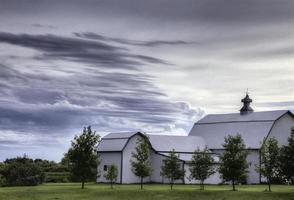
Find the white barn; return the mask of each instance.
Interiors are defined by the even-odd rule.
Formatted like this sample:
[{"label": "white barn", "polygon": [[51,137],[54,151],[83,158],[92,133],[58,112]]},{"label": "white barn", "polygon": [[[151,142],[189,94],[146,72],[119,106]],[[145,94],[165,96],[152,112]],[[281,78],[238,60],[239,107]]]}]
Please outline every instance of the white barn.
[{"label": "white barn", "polygon": [[[181,183],[194,183],[189,178],[189,161],[191,160],[192,154],[197,148],[202,149],[207,145],[215,159],[217,165],[219,155],[224,151],[222,145],[226,136],[240,134],[244,140],[246,146],[250,153],[247,159],[249,164],[249,171],[247,183],[252,184],[256,184],[262,181],[261,175],[254,170],[260,163],[260,158],[259,151],[263,143],[264,139],[275,137],[281,145],[287,144],[287,139],[290,135],[291,128],[294,127],[294,115],[289,111],[276,111],[254,112],[250,105],[252,101],[247,94],[242,101],[244,104],[239,113],[225,114],[218,114],[208,115],[194,124],[194,125],[188,136],[151,135],[148,136],[151,146],[151,151],[150,160],[153,171],[150,177],[145,178],[144,182],[155,182],[159,183],[168,182],[160,174],[162,161],[173,148],[179,155],[179,160],[186,172],[184,179],[179,181]],[[136,143],[139,137],[144,137],[144,133],[136,132],[130,133],[111,133],[103,137],[97,148],[97,151],[100,157],[101,162],[97,169],[100,175],[97,179],[97,182],[107,182],[103,176],[107,171],[107,166],[114,164],[118,167],[118,183],[137,183],[141,180],[133,174],[131,170],[131,166],[130,162],[132,153],[135,151]],[[214,173],[205,183],[216,184],[222,182],[218,173]]]}]

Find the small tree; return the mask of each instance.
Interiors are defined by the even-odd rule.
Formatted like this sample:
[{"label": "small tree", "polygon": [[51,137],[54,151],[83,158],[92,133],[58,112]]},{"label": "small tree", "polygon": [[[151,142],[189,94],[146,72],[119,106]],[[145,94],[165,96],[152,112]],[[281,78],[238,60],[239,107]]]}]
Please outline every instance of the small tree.
[{"label": "small tree", "polygon": [[265,141],[260,151],[260,166],[257,167],[257,171],[261,173],[260,174],[266,177],[268,185],[268,191],[271,192],[271,181],[274,176],[277,175],[278,171],[279,163],[278,165],[279,157],[279,152],[278,141],[274,138],[270,138],[266,140]]},{"label": "small tree", "polygon": [[140,177],[140,181],[141,189],[143,189],[143,181],[144,177],[150,176],[152,170],[150,162],[150,147],[149,143],[148,138],[144,136],[145,137],[140,137],[137,141],[137,145],[136,150],[137,151],[132,153],[132,158],[134,158],[130,161],[132,166],[132,170],[135,175],[139,177]]},{"label": "small tree", "polygon": [[215,173],[213,163],[214,165],[214,160],[210,153],[209,149],[206,146],[205,149],[202,151],[201,152],[199,148],[193,153],[192,157],[189,170],[190,170],[190,178],[192,179],[199,180],[200,182],[200,190],[204,190],[204,182],[208,177],[214,173]]},{"label": "small tree", "polygon": [[292,182],[293,185],[294,183],[294,128],[292,128],[291,134],[289,138],[288,139],[288,144],[287,146],[283,146],[280,150],[280,155],[279,159],[280,171],[283,176],[288,180],[286,181]]},{"label": "small tree", "polygon": [[170,186],[171,190],[173,189],[174,181],[176,180],[183,179],[185,172],[183,168],[182,170],[181,163],[179,160],[179,156],[177,155],[176,154],[175,150],[173,149],[169,154],[167,158],[163,160],[163,163],[161,167],[161,173],[162,175],[170,180]]},{"label": "small tree", "polygon": [[241,135],[237,134],[236,136],[231,136],[225,137],[225,142],[223,145],[224,149],[224,153],[220,156],[220,164],[219,171],[224,181],[232,181],[233,191],[236,191],[235,187],[235,183],[238,182],[242,181],[246,178],[247,174],[248,164],[246,159],[248,154],[246,147],[242,138]]},{"label": "small tree", "polygon": [[97,165],[99,164],[99,160],[97,159],[96,146],[100,138],[100,136],[96,134],[96,132],[92,130],[90,126],[86,128],[85,127],[82,134],[78,136],[75,136],[73,141],[71,143],[71,147],[68,151],[67,156],[69,161],[69,165],[71,172],[77,180],[81,181],[82,183],[82,189],[84,189],[84,183],[89,180],[92,180],[95,175],[97,172]]},{"label": "small tree", "polygon": [[105,175],[106,180],[109,180],[110,181],[111,189],[113,189],[113,183],[115,183],[117,179],[118,174],[118,170],[116,165],[112,164],[113,165],[110,165],[106,174]]}]

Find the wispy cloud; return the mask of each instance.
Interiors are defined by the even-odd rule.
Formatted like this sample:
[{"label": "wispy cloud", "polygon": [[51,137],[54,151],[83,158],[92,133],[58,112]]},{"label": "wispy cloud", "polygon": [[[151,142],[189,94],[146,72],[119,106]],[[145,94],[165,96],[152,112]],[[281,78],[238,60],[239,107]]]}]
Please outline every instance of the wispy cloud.
[{"label": "wispy cloud", "polygon": [[47,35],[15,34],[3,32],[0,32],[0,42],[23,47],[31,48],[39,51],[41,54],[40,56],[36,56],[36,58],[41,59],[55,59],[66,60],[76,62],[80,62],[92,64],[98,67],[103,67],[122,68],[134,70],[140,66],[146,63],[167,64],[167,62],[161,59],[144,55],[135,54],[130,52],[129,49],[108,44],[103,42],[93,41],[68,37],[63,37],[49,34]]},{"label": "wispy cloud", "polygon": [[181,40],[156,40],[146,41],[132,40],[120,38],[116,38],[104,36],[99,34],[90,32],[85,32],[87,33],[74,33],[74,35],[78,37],[83,38],[101,41],[113,42],[126,45],[142,46],[149,47],[156,47],[164,45],[184,45],[193,44],[196,42],[189,42]]}]

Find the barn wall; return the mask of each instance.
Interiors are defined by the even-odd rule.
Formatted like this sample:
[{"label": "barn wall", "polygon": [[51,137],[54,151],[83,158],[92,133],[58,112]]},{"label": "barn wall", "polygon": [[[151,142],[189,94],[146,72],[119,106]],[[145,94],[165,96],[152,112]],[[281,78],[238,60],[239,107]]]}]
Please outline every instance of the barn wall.
[{"label": "barn wall", "polygon": [[[138,183],[140,182],[140,178],[134,175],[134,174],[131,169],[131,164],[130,160],[132,159],[132,152],[133,152],[137,151],[134,149],[136,148],[138,139],[143,136],[138,135],[134,135],[136,136],[131,137],[124,150],[123,151],[123,175],[122,177],[123,183]],[[144,180],[144,182],[150,182],[150,177],[146,177]]]},{"label": "barn wall", "polygon": [[268,138],[275,137],[278,141],[280,146],[281,145],[287,145],[288,141],[287,140],[290,135],[291,131],[291,128],[294,127],[294,119],[288,114],[286,114],[278,120],[276,121],[268,137]]},{"label": "barn wall", "polygon": [[[199,184],[200,182],[195,180],[191,180],[190,178],[190,174],[191,174],[189,169],[190,167],[188,163],[185,163],[184,168],[186,173],[185,174],[185,184]],[[221,181],[220,176],[217,170],[216,169],[216,173],[215,173],[208,178],[209,179],[205,180],[205,184],[218,184],[222,182],[222,179]],[[216,168],[218,167],[216,166],[215,166]]]},{"label": "barn wall", "polygon": [[[256,166],[259,166],[259,151],[257,150],[249,150],[249,154],[247,158],[247,161],[249,165],[249,170],[247,179],[247,183],[250,184],[256,184],[260,183],[260,176],[258,172],[256,172]],[[225,151],[223,150],[221,150],[217,149],[219,150],[213,150],[212,149],[213,153],[220,155]]]},{"label": "barn wall", "polygon": [[[152,169],[153,169],[151,177],[151,182],[160,183],[169,183],[169,179],[165,178],[160,175],[161,169],[162,163],[163,165],[163,160],[167,158],[168,157],[159,154],[152,151],[151,156]],[[183,180],[176,180],[175,183],[183,183]],[[184,164],[181,160],[181,166],[185,165]]]},{"label": "barn wall", "polygon": [[97,182],[109,182],[105,179],[104,175],[108,172],[106,171],[104,171],[104,165],[108,165],[108,166],[113,164],[117,166],[118,170],[118,174],[117,183],[120,183],[121,171],[121,153],[119,152],[109,152],[105,153],[99,153],[100,157],[100,164],[97,168],[97,171],[100,175],[100,177],[97,177]]},{"label": "barn wall", "polygon": [[151,157],[152,169],[153,169],[150,179],[151,177],[151,182],[162,183],[164,182],[163,178],[160,174],[161,169],[162,161],[164,158],[164,156],[157,154],[156,153],[152,151],[151,153]]},{"label": "barn wall", "polygon": [[256,167],[259,166],[260,161],[259,158],[259,151],[257,150],[249,150],[249,154],[247,158],[247,161],[249,165],[249,170],[247,179],[247,183],[250,184],[256,184],[260,183],[260,176],[258,172],[256,172]]}]

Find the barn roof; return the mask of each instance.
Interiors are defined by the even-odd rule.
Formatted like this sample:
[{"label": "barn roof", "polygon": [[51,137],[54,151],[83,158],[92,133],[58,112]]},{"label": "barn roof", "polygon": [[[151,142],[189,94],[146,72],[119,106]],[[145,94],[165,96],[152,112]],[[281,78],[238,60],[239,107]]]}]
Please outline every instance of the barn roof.
[{"label": "barn roof", "polygon": [[122,151],[129,139],[131,137],[140,132],[122,132],[120,133],[110,133],[103,137],[99,143],[97,149],[98,152],[113,152]]},{"label": "barn roof", "polygon": [[283,110],[279,111],[253,112],[248,114],[242,115],[240,113],[208,115],[202,119],[195,123],[192,129],[189,134],[189,136],[200,136],[204,138],[207,144],[210,149],[223,149],[222,145],[224,142],[224,137],[228,135],[232,135],[241,134],[242,138],[243,138],[247,148],[259,149],[262,143],[263,139],[267,136],[275,122],[277,120],[285,114],[288,113],[291,115],[293,114],[288,111]]},{"label": "barn roof", "polygon": [[[205,148],[205,143],[204,139],[198,136],[193,136],[189,137],[185,136],[158,135],[151,135],[145,134],[149,139],[151,145],[153,149],[157,152],[170,152],[173,148],[177,152],[194,152],[198,148],[201,150]],[[111,133],[102,138],[97,148],[97,152],[101,152],[122,151],[130,138],[137,134],[144,135],[139,132],[123,132],[121,133]]]},{"label": "barn roof", "polygon": [[205,148],[206,144],[203,138],[198,136],[193,136],[189,137],[185,136],[181,136],[161,135],[147,135],[152,146],[155,151],[160,152],[168,152],[172,150],[173,149],[177,152],[193,152],[198,148],[201,150]]}]

